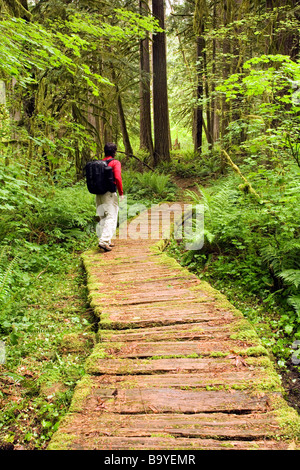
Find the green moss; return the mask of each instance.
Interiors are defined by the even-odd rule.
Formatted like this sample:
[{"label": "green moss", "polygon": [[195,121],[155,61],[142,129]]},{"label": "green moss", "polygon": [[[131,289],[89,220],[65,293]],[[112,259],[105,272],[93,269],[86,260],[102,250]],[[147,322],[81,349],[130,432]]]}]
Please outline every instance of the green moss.
[{"label": "green moss", "polygon": [[75,390],[69,410],[71,412],[78,412],[82,411],[83,404],[86,399],[89,395],[91,391],[92,385],[92,380],[90,376],[89,375],[85,375],[76,386]]},{"label": "green moss", "polygon": [[153,433],[149,436],[152,438],[168,438],[175,439],[175,436],[171,434],[167,433]]},{"label": "green moss", "polygon": [[248,356],[255,356],[257,357],[266,355],[265,356],[269,355],[268,354],[268,352],[262,345],[258,345],[258,346],[251,347],[247,349],[246,349],[244,354]]},{"label": "green moss", "polygon": [[156,360],[165,359],[184,358],[198,358],[202,356],[196,353],[191,353],[193,354],[179,354],[161,355],[157,355],[149,357],[149,360]]},{"label": "green moss", "polygon": [[96,338],[97,342],[105,342],[110,340],[110,339],[113,335],[113,331],[110,329],[99,329],[96,335]]},{"label": "green moss", "polygon": [[274,411],[275,416],[281,431],[281,439],[288,439],[293,441],[298,449],[300,448],[300,417],[296,411],[288,405],[288,403],[279,395],[272,398],[272,402],[271,406]]},{"label": "green moss", "polygon": [[225,352],[217,351],[213,351],[209,353],[209,357],[216,357],[214,358],[220,357],[224,357],[228,356],[229,352],[230,351]]},{"label": "green moss", "polygon": [[226,448],[234,448],[234,444],[231,442],[220,442],[220,446]]},{"label": "green moss", "polygon": [[95,335],[92,333],[68,333],[70,334],[65,334],[61,340],[60,345],[60,349],[64,352],[88,352],[95,343]]},{"label": "green moss", "polygon": [[65,433],[58,431],[52,436],[52,438],[47,448],[47,450],[69,450],[73,442],[76,438],[76,436]]},{"label": "green moss", "polygon": [[254,346],[247,348],[231,347],[230,350],[226,351],[212,351],[209,353],[209,357],[226,357],[230,354],[235,354],[244,357],[249,357],[256,356],[254,357],[267,356],[268,352],[263,346],[259,345],[258,346]]}]

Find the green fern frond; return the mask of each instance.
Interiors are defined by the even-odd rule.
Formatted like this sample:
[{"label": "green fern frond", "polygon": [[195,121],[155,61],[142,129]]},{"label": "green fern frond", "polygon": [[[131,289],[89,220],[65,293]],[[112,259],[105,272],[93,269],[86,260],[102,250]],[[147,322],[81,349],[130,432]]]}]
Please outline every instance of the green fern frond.
[{"label": "green fern frond", "polygon": [[287,269],[278,274],[279,277],[284,280],[287,284],[292,285],[294,285],[298,290],[298,288],[300,284],[300,270],[288,269]]},{"label": "green fern frond", "polygon": [[300,296],[298,295],[293,295],[295,296],[290,296],[288,299],[288,303],[295,309],[296,313],[300,316]]},{"label": "green fern frond", "polygon": [[5,269],[1,268],[0,269],[0,302],[5,303],[8,299],[10,295],[10,289],[9,285],[11,281],[13,272],[13,268],[17,261],[17,255],[9,264]]},{"label": "green fern frond", "polygon": [[271,245],[267,245],[260,250],[263,261],[267,263],[271,266],[272,266],[273,270],[275,273],[281,271],[281,258],[278,249]]},{"label": "green fern frond", "polygon": [[186,194],[191,197],[193,201],[203,204],[206,215],[212,220],[216,220],[220,217],[224,217],[225,215],[232,214],[231,208],[235,205],[236,200],[240,193],[235,189],[233,189],[230,183],[226,182],[220,187],[216,193],[212,194],[211,195],[209,191],[197,184],[200,196],[194,192],[189,190],[186,191]]},{"label": "green fern frond", "polygon": [[0,256],[0,266],[1,264],[1,263],[4,257],[8,250],[8,247],[4,246],[1,251]]},{"label": "green fern frond", "polygon": [[286,271],[299,271],[300,264],[299,261],[299,242],[296,240],[291,240],[283,244],[278,248],[271,245],[267,245],[260,250],[261,255],[264,262],[268,263],[272,268],[275,274],[278,275]]}]

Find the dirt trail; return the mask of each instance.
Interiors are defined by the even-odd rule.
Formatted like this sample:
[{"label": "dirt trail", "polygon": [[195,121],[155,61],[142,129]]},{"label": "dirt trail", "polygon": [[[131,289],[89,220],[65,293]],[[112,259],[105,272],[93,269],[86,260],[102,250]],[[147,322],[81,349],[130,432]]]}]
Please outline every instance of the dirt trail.
[{"label": "dirt trail", "polygon": [[266,350],[262,346],[253,328],[222,294],[181,267],[164,253],[161,235],[151,238],[150,230],[159,220],[159,208],[140,215],[131,226],[124,229],[112,252],[104,253],[92,249],[83,256],[88,277],[88,285],[91,304],[99,321],[98,341],[85,365],[86,374],[76,388],[69,412],[52,438],[48,449],[120,450],[166,450],[183,449],[187,451],[227,449],[295,449],[299,444],[299,415],[284,401],[282,386]]}]

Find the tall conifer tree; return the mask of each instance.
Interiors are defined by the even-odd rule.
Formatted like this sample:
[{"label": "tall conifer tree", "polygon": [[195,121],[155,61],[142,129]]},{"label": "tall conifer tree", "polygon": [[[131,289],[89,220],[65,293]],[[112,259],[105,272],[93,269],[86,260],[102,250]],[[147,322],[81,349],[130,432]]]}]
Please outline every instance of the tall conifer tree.
[{"label": "tall conifer tree", "polygon": [[[166,35],[164,31],[154,34],[153,39],[153,88],[154,132],[154,164],[156,165],[162,160],[166,161],[170,160],[170,140],[169,119],[168,102],[167,79],[166,41]],[[165,9],[164,0],[152,0],[152,13],[154,17],[158,19],[160,28],[165,29]]]}]

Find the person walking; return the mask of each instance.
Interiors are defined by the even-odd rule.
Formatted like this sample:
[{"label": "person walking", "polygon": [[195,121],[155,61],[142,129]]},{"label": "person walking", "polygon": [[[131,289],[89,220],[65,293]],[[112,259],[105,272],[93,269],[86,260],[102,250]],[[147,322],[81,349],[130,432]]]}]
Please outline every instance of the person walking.
[{"label": "person walking", "polygon": [[115,159],[117,148],[116,144],[112,143],[107,143],[104,147],[104,152],[105,156],[104,161],[109,161],[107,165],[113,168],[115,191],[109,191],[104,194],[96,194],[96,210],[100,220],[97,229],[97,233],[99,240],[98,247],[105,251],[110,251],[114,245],[111,240],[116,232],[119,207],[118,197],[117,192],[119,192],[120,200],[124,199],[121,170],[121,165],[120,161]]}]

